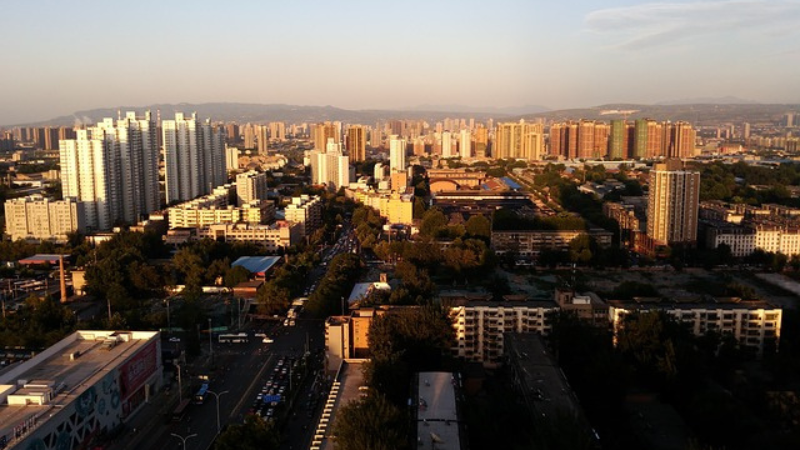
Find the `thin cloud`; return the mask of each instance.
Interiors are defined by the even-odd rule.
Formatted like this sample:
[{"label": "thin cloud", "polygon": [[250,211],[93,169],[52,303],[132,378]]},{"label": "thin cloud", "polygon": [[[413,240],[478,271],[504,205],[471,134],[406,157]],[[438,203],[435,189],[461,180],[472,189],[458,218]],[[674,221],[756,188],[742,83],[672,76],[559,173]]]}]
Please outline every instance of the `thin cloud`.
[{"label": "thin cloud", "polygon": [[729,32],[756,34],[773,38],[780,38],[797,33],[797,23],[800,23],[800,2],[787,1],[730,0],[732,1],[708,1],[688,3],[651,3],[627,7],[603,9],[591,12],[584,19],[586,30],[597,34],[608,35],[615,39],[614,47],[631,50],[655,46],[705,35],[719,34]]}]

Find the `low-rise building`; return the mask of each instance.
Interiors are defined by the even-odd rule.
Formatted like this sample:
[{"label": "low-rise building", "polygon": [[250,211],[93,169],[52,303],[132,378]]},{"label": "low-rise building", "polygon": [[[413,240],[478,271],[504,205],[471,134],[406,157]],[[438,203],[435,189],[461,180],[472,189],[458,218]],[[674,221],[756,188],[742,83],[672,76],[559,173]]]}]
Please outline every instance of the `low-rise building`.
[{"label": "low-rise building", "polygon": [[269,225],[242,223],[234,224],[213,224],[197,230],[197,238],[207,238],[229,242],[247,242],[262,245],[269,251],[275,251],[293,246],[303,241],[300,225],[292,222],[284,221],[279,221],[273,224]]},{"label": "low-rise building", "polygon": [[612,243],[613,233],[599,228],[591,228],[587,230],[493,230],[491,234],[491,246],[498,255],[508,252],[514,252],[521,257],[528,258],[537,258],[542,249],[554,250],[568,250],[570,242],[581,234],[585,234],[592,238],[602,247],[609,247]]},{"label": "low-rise building", "polygon": [[0,439],[5,449],[65,449],[86,447],[88,438],[104,430],[109,433],[128,422],[142,407],[156,396],[162,384],[162,364],[159,332],[137,331],[76,331],[29,360],[0,374]]},{"label": "low-rise building", "polygon": [[777,348],[780,339],[782,318],[782,309],[765,301],[747,301],[736,298],[715,298],[709,302],[698,298],[682,299],[636,298],[632,300],[608,300],[609,308],[609,319],[615,338],[623,326],[625,317],[635,312],[661,311],[687,325],[695,335],[700,336],[712,331],[733,336],[741,345],[753,349],[758,356],[762,356],[766,348]]},{"label": "low-rise building", "polygon": [[486,366],[495,366],[501,362],[504,351],[504,333],[525,333],[534,332],[547,335],[552,327],[551,314],[558,310],[558,305],[552,301],[454,301],[448,305],[456,337],[456,344],[453,350],[454,355],[465,359],[482,363]]},{"label": "low-rise building", "polygon": [[275,205],[269,200],[255,201],[238,207],[230,205],[220,208],[214,206],[205,208],[179,207],[170,208],[168,215],[170,228],[199,228],[216,224],[233,224],[242,222],[246,223],[263,224],[271,222],[275,217]]},{"label": "low-rise building", "polygon": [[85,212],[85,204],[72,198],[57,201],[46,198],[40,195],[34,195],[25,197],[7,200],[4,205],[5,213],[6,234],[10,236],[11,240],[25,239],[36,240],[51,240],[59,242],[66,242],[68,234],[76,232],[82,233],[86,231]]},{"label": "low-rise building", "polygon": [[411,225],[413,222],[413,213],[414,201],[413,190],[408,189],[403,193],[390,193],[359,189],[354,191],[349,189],[345,191],[347,196],[366,206],[373,208],[390,224],[398,224]]},{"label": "low-rise building", "polygon": [[700,232],[699,241],[704,242],[705,247],[709,249],[715,249],[724,244],[730,248],[732,257],[744,257],[749,255],[755,251],[756,247],[756,238],[757,234],[756,229],[748,226],[734,223],[717,220],[701,219],[698,227]]},{"label": "low-rise building", "polygon": [[317,196],[312,197],[307,195],[303,195],[299,197],[293,197],[290,204],[285,207],[284,212],[284,216],[285,220],[299,224],[302,236],[310,236],[318,229],[322,226],[322,210],[323,206],[320,198]]}]

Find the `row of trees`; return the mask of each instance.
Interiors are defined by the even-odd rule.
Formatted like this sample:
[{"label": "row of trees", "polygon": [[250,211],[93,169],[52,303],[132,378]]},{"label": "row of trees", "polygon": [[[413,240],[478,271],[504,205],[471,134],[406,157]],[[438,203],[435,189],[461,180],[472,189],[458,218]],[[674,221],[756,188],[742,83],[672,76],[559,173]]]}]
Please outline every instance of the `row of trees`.
[{"label": "row of trees", "polygon": [[317,317],[325,317],[343,313],[344,303],[362,272],[362,262],[359,256],[351,253],[338,254],[331,261],[325,275],[321,280],[316,290],[312,293],[306,306],[306,310]]}]

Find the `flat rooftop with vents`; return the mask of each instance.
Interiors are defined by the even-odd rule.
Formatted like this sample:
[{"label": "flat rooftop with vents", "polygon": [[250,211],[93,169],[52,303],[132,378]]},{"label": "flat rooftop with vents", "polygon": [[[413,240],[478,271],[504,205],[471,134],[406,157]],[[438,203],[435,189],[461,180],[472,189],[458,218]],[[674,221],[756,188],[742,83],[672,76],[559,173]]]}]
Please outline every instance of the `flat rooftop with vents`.
[{"label": "flat rooftop with vents", "polygon": [[5,440],[7,448],[77,448],[88,443],[87,439],[101,431],[110,432],[134,413],[154,395],[161,386],[161,357],[159,333],[134,331],[77,331],[27,361],[11,366],[0,375],[0,443]]}]

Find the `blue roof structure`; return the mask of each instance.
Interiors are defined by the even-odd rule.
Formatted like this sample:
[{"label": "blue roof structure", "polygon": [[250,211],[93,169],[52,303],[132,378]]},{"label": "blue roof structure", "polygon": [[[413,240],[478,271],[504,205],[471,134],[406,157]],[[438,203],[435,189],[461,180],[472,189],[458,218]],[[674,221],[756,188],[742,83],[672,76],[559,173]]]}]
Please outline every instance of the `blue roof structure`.
[{"label": "blue roof structure", "polygon": [[502,177],[501,180],[503,183],[507,185],[510,189],[514,190],[518,190],[522,188],[520,185],[508,177]]},{"label": "blue roof structure", "polygon": [[244,256],[246,257],[241,257],[232,263],[231,267],[241,266],[252,273],[263,277],[281,258],[280,256]]}]

